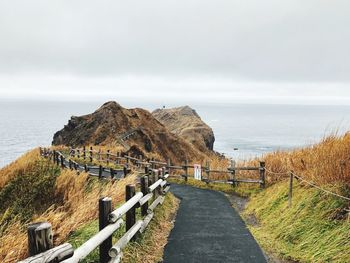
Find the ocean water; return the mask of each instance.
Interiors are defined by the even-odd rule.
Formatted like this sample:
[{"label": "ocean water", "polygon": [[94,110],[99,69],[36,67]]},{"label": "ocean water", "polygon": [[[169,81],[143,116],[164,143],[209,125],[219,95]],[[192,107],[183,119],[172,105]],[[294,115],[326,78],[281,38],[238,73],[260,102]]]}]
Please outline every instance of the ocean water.
[{"label": "ocean water", "polygon": [[[187,103],[195,109],[205,122],[213,128],[216,139],[214,146],[216,151],[237,159],[246,159],[260,156],[265,153],[277,150],[292,149],[315,143],[328,134],[336,132],[341,134],[350,129],[350,106],[263,105],[243,104],[209,104]],[[38,146],[46,146],[51,144],[53,134],[64,126],[72,115],[81,115],[91,113],[100,106],[102,102],[60,102],[26,101],[0,101],[0,168],[14,160],[27,151]],[[142,107],[151,110],[161,106],[156,102],[133,103],[127,102],[122,105],[128,107]],[[168,106],[182,106],[181,102]]]}]

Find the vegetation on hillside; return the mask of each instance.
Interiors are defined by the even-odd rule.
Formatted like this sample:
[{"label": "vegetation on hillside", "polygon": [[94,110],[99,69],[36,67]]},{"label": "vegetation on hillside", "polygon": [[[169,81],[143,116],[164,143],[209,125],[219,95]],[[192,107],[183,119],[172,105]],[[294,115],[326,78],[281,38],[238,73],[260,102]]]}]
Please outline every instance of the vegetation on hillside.
[{"label": "vegetation on hillside", "polygon": [[[35,221],[49,221],[52,225],[54,236],[54,243],[57,245],[65,241],[73,231],[96,219],[98,215],[97,206],[99,197],[106,196],[111,197],[115,205],[124,201],[124,193],[126,184],[134,183],[136,176],[132,175],[119,181],[100,181],[90,177],[85,173],[76,174],[78,172],[67,169],[61,170],[49,161],[39,156],[39,150],[34,150],[3,169],[11,172],[10,176],[6,177],[7,182],[4,186],[0,188],[0,198],[3,198],[6,202],[1,209],[0,214],[1,229],[0,238],[0,262],[13,262],[27,256],[27,240],[26,227],[27,223]],[[7,196],[12,193],[15,196]],[[14,192],[19,191],[20,195]]]},{"label": "vegetation on hillside", "polygon": [[[238,163],[237,166],[258,166],[260,160],[265,160],[267,170],[266,174],[267,186],[266,190],[261,190],[258,185],[241,184],[233,189],[232,185],[212,183],[208,184],[189,178],[187,183],[197,187],[238,194],[245,197],[249,197],[248,205],[243,215],[247,222],[255,222],[250,228],[255,237],[264,249],[283,258],[305,262],[350,262],[350,257],[348,253],[350,246],[350,216],[346,209],[350,207],[350,202],[341,198],[330,195],[316,188],[312,187],[300,180],[294,179],[292,207],[288,208],[289,177],[287,172],[292,171],[306,180],[326,190],[345,196],[350,198],[350,133],[342,136],[333,135],[325,138],[319,143],[309,147],[292,151],[281,151],[265,155],[264,158]],[[258,178],[255,172],[240,171],[235,175],[239,177]],[[213,160],[214,167],[224,169],[228,168],[228,163]],[[227,179],[227,175],[223,176],[218,174],[215,179]],[[184,179],[174,179],[178,183],[185,183]]]}]

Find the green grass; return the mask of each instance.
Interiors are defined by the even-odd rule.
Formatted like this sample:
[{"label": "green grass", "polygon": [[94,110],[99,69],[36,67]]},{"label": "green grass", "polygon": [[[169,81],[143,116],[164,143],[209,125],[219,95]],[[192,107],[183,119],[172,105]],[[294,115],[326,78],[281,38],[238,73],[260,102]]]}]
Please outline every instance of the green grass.
[{"label": "green grass", "polygon": [[[160,232],[159,224],[165,223],[170,224],[171,218],[171,214],[174,213],[174,207],[175,197],[170,193],[168,193],[163,204],[155,209],[155,215],[145,232],[137,238],[137,240],[128,244],[123,251],[123,262],[133,263],[142,262],[157,262],[161,260],[162,254],[162,247],[160,252],[157,242],[158,240],[157,235],[167,235],[166,231]],[[98,232],[98,221],[94,220],[78,229],[72,233],[67,241],[75,248],[80,246],[95,234]],[[113,234],[113,245],[125,234],[125,224]],[[82,262],[98,262],[99,258],[99,253],[97,248]],[[156,260],[148,260],[144,258],[148,256],[156,257]],[[137,209],[137,219],[141,219],[140,209]]]},{"label": "green grass", "polygon": [[350,262],[350,221],[344,212],[344,207],[349,204],[338,198],[327,195],[315,189],[302,186],[296,183],[293,192],[292,207],[288,209],[288,181],[276,183],[265,191],[259,193],[252,196],[244,213],[244,218],[254,214],[260,222],[259,226],[250,226],[250,230],[265,250],[270,251],[283,257],[283,258],[297,260],[301,262]]}]

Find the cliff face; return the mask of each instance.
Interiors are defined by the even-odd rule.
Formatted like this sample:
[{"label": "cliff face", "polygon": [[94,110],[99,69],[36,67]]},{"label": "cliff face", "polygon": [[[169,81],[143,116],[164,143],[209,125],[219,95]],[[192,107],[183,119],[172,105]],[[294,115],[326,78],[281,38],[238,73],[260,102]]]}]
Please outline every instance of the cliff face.
[{"label": "cliff face", "polygon": [[215,139],[214,134],[212,130],[207,124],[203,122],[198,114],[193,109],[188,106],[175,108],[167,109],[158,109],[151,113],[153,116],[166,127],[174,134],[184,139],[192,144],[201,151],[213,150],[213,147]]},{"label": "cliff face", "polygon": [[57,145],[82,146],[87,145],[119,145],[123,146],[126,152],[147,156],[148,153],[156,153],[165,159],[169,158],[175,162],[181,162],[188,158],[189,160],[202,159],[203,155],[187,141],[173,134],[154,118],[150,112],[139,108],[131,109],[124,108],[115,102],[107,102],[98,109],[94,113],[78,117],[72,116],[67,125],[61,130],[55,133],[52,144]]}]

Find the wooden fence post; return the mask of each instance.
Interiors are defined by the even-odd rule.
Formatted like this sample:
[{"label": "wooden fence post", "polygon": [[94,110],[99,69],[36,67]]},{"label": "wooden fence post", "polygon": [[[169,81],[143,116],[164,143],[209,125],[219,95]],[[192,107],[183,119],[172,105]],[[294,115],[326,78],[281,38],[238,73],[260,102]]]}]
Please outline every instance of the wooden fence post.
[{"label": "wooden fence post", "polygon": [[293,177],[294,179],[293,171],[290,171],[289,173],[290,177],[289,184],[288,202],[288,207],[291,208],[292,204],[292,198],[293,182]]},{"label": "wooden fence post", "polygon": [[260,188],[265,188],[265,163],[266,162],[262,161],[260,163],[259,174],[260,172],[260,179],[261,183],[260,184]]},{"label": "wooden fence post", "polygon": [[115,172],[113,168],[110,168],[110,173],[111,179],[113,179],[115,174]]},{"label": "wooden fence post", "polygon": [[72,162],[70,158],[69,161],[69,169],[72,169]]},{"label": "wooden fence post", "polygon": [[100,163],[101,159],[101,148],[99,148],[98,155],[98,160]]},{"label": "wooden fence post", "polygon": [[108,165],[109,165],[110,157],[110,150],[107,150],[106,160],[107,164]]},{"label": "wooden fence post", "polygon": [[207,184],[209,184],[210,178],[210,163],[208,160],[206,163],[206,168],[207,180]]},{"label": "wooden fence post", "polygon": [[154,157],[153,159],[152,157],[151,162],[152,160],[151,166],[152,170],[155,169]]},{"label": "wooden fence post", "polygon": [[188,179],[188,161],[186,158],[184,167],[185,173],[185,180],[187,183]]},{"label": "wooden fence post", "polygon": [[83,158],[85,161],[86,157],[86,148],[87,147],[83,146]]},{"label": "wooden fence post", "polygon": [[62,169],[63,168],[65,168],[64,159],[63,155],[60,155],[60,160]]},{"label": "wooden fence post", "polygon": [[235,161],[231,159],[231,163],[230,165],[231,171],[231,175],[232,179],[231,177],[232,182],[232,186],[235,187],[236,185],[236,181],[235,183],[236,178],[235,177],[236,173],[235,166],[236,165]]},{"label": "wooden fence post", "polygon": [[[144,196],[148,194],[148,187],[149,185],[148,176],[142,176],[141,179],[141,191],[144,195]],[[141,214],[142,216],[146,216],[148,213],[147,214],[148,206],[148,201],[143,205],[141,207]]]},{"label": "wooden fence post", "polygon": [[58,152],[56,152],[56,163],[58,167],[60,164],[60,156],[59,158],[60,154],[59,156]]},{"label": "wooden fence post", "polygon": [[139,167],[141,170],[143,159],[142,155],[139,155]]},{"label": "wooden fence post", "polygon": [[120,152],[117,152],[117,156],[116,163],[118,166],[120,163]]},{"label": "wooden fence post", "polygon": [[33,223],[29,225],[27,229],[28,239],[28,247],[30,256],[33,256],[46,251],[52,248],[53,246],[53,241],[52,228],[50,223],[46,222],[40,222],[38,223]]},{"label": "wooden fence post", "polygon": [[127,154],[126,157],[126,164],[129,164],[129,154]]},{"label": "wooden fence post", "polygon": [[167,168],[166,166],[169,176],[170,174],[170,170],[171,162],[170,158],[168,158],[167,163]]},{"label": "wooden fence post", "polygon": [[90,157],[89,155],[90,158],[90,161],[92,164],[93,160],[93,148],[91,145],[89,152]]},{"label": "wooden fence post", "polygon": [[98,175],[100,180],[102,177],[103,169],[102,165],[99,165],[99,174]]},{"label": "wooden fence post", "polygon": [[[126,220],[125,224],[126,228],[126,232],[135,224],[136,220],[136,207],[134,206],[127,212],[126,213]],[[136,186],[128,184],[130,185],[126,185],[125,198],[126,203],[129,199],[131,199],[135,194],[135,187]],[[132,238],[132,240],[135,240],[135,238]]]},{"label": "wooden fence post", "polygon": [[[109,215],[112,211],[112,199],[108,197],[104,197],[99,199],[99,232],[109,224],[109,220],[108,219]],[[112,247],[112,236],[109,236],[99,247],[99,253],[100,263],[105,263],[109,262],[110,258],[108,253],[110,248]]]},{"label": "wooden fence post", "polygon": [[77,149],[77,158],[80,159],[80,149]]},{"label": "wooden fence post", "polygon": [[87,164],[85,164],[84,167],[85,172],[88,172],[89,170]]}]

